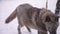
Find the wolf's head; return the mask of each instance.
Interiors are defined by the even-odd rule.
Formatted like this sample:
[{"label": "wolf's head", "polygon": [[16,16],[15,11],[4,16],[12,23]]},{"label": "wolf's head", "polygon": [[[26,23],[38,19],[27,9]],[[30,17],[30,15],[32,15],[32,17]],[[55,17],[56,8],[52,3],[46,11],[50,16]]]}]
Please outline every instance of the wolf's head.
[{"label": "wolf's head", "polygon": [[53,13],[49,10],[43,8],[40,13],[40,17],[43,24],[45,24],[46,28],[50,33],[51,34],[56,34],[56,30],[59,24],[58,22],[59,18],[58,16]]}]

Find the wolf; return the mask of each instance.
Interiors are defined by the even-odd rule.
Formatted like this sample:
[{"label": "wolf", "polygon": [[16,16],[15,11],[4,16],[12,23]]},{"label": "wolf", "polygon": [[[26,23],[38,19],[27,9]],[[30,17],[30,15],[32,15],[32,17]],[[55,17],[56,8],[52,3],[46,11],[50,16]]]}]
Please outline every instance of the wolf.
[{"label": "wolf", "polygon": [[18,21],[18,34],[22,34],[21,33],[20,29],[21,31],[21,27],[26,26],[26,28],[27,28],[29,32],[31,32],[30,28],[38,30],[38,34],[47,34],[47,30],[48,32],[49,30],[50,34],[56,34],[56,31],[59,25],[58,18],[60,18],[49,10],[45,8],[40,8],[34,7],[29,4],[22,4],[18,6],[12,13],[6,20],[5,23],[9,23],[10,22],[15,18],[16,18],[17,15]]}]

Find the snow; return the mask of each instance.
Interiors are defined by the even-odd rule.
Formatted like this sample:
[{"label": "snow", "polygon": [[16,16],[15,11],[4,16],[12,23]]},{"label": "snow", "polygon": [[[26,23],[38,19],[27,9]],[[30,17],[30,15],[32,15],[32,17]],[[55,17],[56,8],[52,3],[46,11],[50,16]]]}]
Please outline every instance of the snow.
[{"label": "snow", "polygon": [[[5,22],[6,18],[10,15],[17,6],[24,3],[28,3],[35,7],[42,8],[44,7],[44,9],[46,4],[44,3],[47,1],[43,0],[0,0],[0,34],[18,34],[17,27],[18,25],[17,18],[16,18],[8,24],[5,24]],[[49,4],[48,2],[48,9],[49,9],[54,13],[56,6],[56,4],[57,0],[48,0]],[[30,31],[29,33],[25,26],[21,28],[21,30],[22,34],[30,34]],[[30,30],[32,31],[31,34],[37,34],[38,33],[37,30],[33,29]],[[59,34],[60,32],[59,28],[60,30],[60,25],[57,30],[57,34]],[[59,20],[60,20],[60,19],[59,18]]]}]

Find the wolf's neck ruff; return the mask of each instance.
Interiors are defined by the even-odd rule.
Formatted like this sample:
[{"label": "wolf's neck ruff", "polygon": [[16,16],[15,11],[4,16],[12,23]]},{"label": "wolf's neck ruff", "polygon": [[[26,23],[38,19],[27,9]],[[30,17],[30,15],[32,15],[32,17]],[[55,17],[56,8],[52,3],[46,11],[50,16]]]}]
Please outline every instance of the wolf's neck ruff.
[{"label": "wolf's neck ruff", "polygon": [[[41,16],[44,15],[43,13],[45,13],[45,11],[42,11],[42,9],[40,9],[39,11],[37,11],[36,15],[35,15],[35,21],[38,27],[40,27],[42,30],[48,31],[46,30],[45,25],[42,23]],[[42,12],[44,12],[42,13]],[[40,14],[41,13],[41,14]]]}]

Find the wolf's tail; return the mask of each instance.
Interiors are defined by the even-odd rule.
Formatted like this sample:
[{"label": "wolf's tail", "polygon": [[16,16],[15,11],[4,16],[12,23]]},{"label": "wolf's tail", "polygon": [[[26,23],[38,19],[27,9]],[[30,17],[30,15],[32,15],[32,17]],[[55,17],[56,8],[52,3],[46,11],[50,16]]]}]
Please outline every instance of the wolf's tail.
[{"label": "wolf's tail", "polygon": [[10,16],[6,19],[5,23],[9,23],[11,21],[16,17],[17,13],[16,14],[17,10],[15,9]]}]

